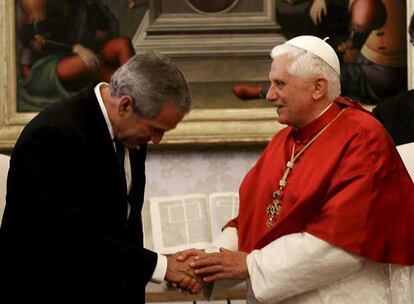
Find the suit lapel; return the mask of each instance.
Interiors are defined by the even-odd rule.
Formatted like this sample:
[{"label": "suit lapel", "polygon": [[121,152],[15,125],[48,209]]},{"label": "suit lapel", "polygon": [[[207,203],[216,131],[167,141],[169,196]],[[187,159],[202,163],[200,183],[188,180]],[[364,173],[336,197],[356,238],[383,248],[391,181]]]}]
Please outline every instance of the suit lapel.
[{"label": "suit lapel", "polygon": [[142,229],[141,218],[140,214],[142,209],[145,186],[145,169],[146,147],[146,143],[145,145],[141,145],[139,150],[133,149],[130,150],[131,171],[132,183],[130,192],[128,196],[128,201],[131,207],[130,214],[128,220],[128,227],[129,233],[134,240],[137,234],[141,233]]},{"label": "suit lapel", "polygon": [[[123,209],[122,213],[125,214],[125,221],[127,216],[127,195],[121,175],[118,166],[118,162],[112,139],[107,126],[92,86],[90,89],[83,91],[82,97],[87,105],[85,108],[85,114],[90,122],[88,130],[91,130],[87,133],[90,152],[97,164],[95,165],[100,168],[105,168],[104,174],[106,179],[111,182],[106,184],[117,187],[114,192],[118,195],[117,196],[114,203],[118,204],[118,207]],[[109,163],[108,160],[112,160]]]}]

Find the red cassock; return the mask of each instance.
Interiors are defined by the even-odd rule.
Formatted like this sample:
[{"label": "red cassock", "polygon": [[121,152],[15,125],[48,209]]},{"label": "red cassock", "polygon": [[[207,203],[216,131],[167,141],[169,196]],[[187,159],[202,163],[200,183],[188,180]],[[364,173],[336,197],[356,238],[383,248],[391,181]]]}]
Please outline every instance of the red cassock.
[{"label": "red cassock", "polygon": [[[253,168],[248,173],[240,186],[240,203],[239,216],[227,225],[238,228],[239,249],[247,252],[261,248],[283,235],[300,232],[306,232],[345,250],[378,262],[414,265],[414,186],[390,137],[380,123],[368,112],[351,100],[339,98],[327,111],[308,125],[299,129],[287,127],[275,135]],[[297,153],[316,134],[333,120],[332,124],[309,146],[297,160],[287,179],[287,183],[281,194],[281,209],[269,229],[266,225],[268,218],[266,208],[273,201],[272,194],[278,187],[279,182],[291,157],[294,141]]]}]

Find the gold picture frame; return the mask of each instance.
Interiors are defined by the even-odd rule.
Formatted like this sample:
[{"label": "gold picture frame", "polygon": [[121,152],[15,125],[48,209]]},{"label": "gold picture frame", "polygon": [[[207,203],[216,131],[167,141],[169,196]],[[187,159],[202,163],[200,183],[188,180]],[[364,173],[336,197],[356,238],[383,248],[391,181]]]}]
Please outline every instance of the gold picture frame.
[{"label": "gold picture frame", "polygon": [[[238,109],[230,108],[228,109],[197,109],[190,112],[176,129],[166,134],[162,144],[166,146],[171,145],[216,144],[262,144],[270,139],[275,132],[283,127],[275,121],[275,108],[260,108]],[[38,112],[17,112],[16,94],[17,86],[16,82],[15,11],[15,0],[5,0],[0,2],[0,60],[2,69],[0,75],[0,151],[11,151],[24,126],[35,116]],[[408,79],[410,88],[414,88],[414,49],[409,45],[407,58],[408,66]],[[407,1],[407,20],[413,14],[414,8],[412,1]]]}]

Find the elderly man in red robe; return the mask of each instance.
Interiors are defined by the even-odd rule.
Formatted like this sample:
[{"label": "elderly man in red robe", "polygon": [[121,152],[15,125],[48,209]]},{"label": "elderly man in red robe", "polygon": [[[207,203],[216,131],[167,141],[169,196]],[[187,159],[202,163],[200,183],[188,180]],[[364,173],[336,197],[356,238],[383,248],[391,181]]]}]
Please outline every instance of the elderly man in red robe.
[{"label": "elderly man in red robe", "polygon": [[230,222],[212,245],[221,251],[209,254],[194,250],[182,251],[181,259],[197,255],[192,265],[205,282],[221,280],[247,280],[248,291],[247,302],[291,303],[381,303],[409,303],[410,274],[411,269],[403,265],[414,265],[414,186],[391,138],[380,123],[357,103],[341,97],[339,60],[335,52],[325,41],[313,36],[299,36],[275,47],[271,53],[273,60],[270,73],[271,86],[266,97],[277,109],[277,121],[288,126],[275,135],[253,168],[248,173],[240,186],[240,207],[238,217]]}]

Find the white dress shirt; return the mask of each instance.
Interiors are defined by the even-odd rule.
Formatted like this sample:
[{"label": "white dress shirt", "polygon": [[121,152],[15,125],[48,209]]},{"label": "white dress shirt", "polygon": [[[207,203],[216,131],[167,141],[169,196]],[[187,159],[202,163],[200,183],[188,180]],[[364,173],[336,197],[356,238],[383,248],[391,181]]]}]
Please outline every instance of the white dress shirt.
[{"label": "white dress shirt", "polygon": [[[160,283],[164,281],[165,276],[167,269],[167,260],[166,256],[157,253],[158,257],[157,262],[151,281],[156,283]],[[103,101],[103,99],[100,90],[101,85],[108,85],[107,83],[101,82],[95,86],[94,91],[96,96],[103,115],[105,119],[108,129],[112,139],[113,140],[115,136],[114,135],[113,128]],[[125,148],[125,153],[124,164],[127,186],[127,192],[129,193],[132,183],[131,167],[129,155],[129,150]],[[130,206],[128,202],[128,217],[130,212]],[[115,148],[115,142],[114,144],[114,150]]]}]

